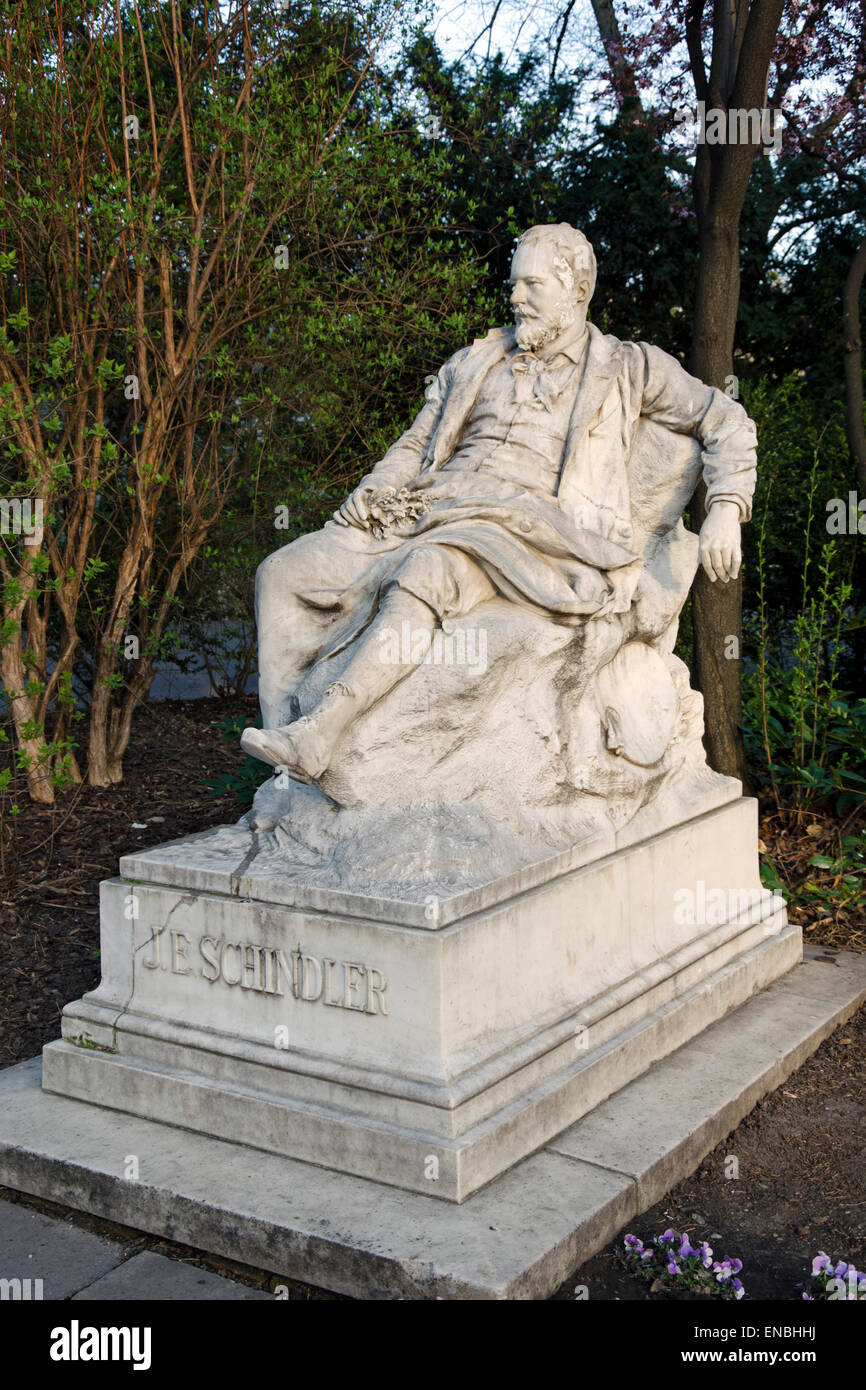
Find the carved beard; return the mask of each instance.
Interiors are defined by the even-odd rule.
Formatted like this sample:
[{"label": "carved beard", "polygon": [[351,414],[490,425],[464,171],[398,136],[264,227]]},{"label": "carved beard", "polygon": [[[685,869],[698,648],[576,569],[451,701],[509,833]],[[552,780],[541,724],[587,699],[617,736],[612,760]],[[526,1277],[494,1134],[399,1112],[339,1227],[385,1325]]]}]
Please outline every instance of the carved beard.
[{"label": "carved beard", "polygon": [[528,317],[521,310],[515,311],[515,335],[518,346],[523,350],[537,351],[548,342],[552,341],[574,322],[577,307],[573,301],[564,298],[557,302],[550,318]]}]

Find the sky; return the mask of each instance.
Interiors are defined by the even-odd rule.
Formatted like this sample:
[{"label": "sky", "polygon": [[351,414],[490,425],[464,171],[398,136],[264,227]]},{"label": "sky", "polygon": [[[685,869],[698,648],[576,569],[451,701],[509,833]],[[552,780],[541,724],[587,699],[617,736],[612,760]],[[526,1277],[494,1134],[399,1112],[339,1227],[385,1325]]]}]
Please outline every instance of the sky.
[{"label": "sky", "polygon": [[[445,55],[452,59],[459,58],[473,47],[479,56],[501,50],[508,60],[520,49],[524,50],[537,40],[547,41],[557,33],[557,19],[563,8],[558,0],[531,0],[527,3],[515,0],[450,0],[432,0],[435,35]],[[577,0],[569,20],[560,58],[563,63],[574,62],[587,42],[596,37],[595,24],[589,0]]]},{"label": "sky", "polygon": [[[446,59],[455,61],[473,52],[480,58],[501,50],[507,61],[514,61],[534,43],[548,44],[552,56],[558,30],[557,21],[562,12],[563,0],[425,0],[431,22],[428,26]],[[575,0],[562,46],[557,71],[566,71],[588,56],[589,48],[598,53],[600,47],[597,28],[589,0]]]}]

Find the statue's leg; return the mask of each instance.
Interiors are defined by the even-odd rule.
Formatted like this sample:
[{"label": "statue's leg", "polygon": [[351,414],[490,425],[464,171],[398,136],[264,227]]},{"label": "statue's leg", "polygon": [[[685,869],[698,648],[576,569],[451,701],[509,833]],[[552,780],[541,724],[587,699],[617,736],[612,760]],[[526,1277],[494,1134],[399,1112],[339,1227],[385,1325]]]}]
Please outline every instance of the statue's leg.
[{"label": "statue's leg", "polygon": [[[422,660],[428,644],[414,639],[419,632],[431,634],[442,618],[464,615],[496,591],[480,567],[465,553],[450,547],[425,544],[414,547],[390,575],[381,590],[376,619],[367,627],[340,679],[329,686],[319,704],[305,718],[277,727],[245,731],[243,747],[275,766],[283,766],[302,780],[313,780],[328,767],[336,744],[347,726],[409,674]],[[414,636],[408,648],[418,654],[417,659],[397,662],[386,659],[389,646],[382,638],[400,632],[406,622]]]},{"label": "statue's leg", "polygon": [[268,556],[258,568],[255,587],[260,679],[259,692],[264,728],[283,726],[293,718],[292,694],[338,625],[353,616],[344,596],[354,593],[359,580],[369,571],[373,595],[377,581],[374,573],[379,566],[387,565],[387,553],[380,544],[374,548],[367,533],[330,524],[320,531],[302,537]]}]

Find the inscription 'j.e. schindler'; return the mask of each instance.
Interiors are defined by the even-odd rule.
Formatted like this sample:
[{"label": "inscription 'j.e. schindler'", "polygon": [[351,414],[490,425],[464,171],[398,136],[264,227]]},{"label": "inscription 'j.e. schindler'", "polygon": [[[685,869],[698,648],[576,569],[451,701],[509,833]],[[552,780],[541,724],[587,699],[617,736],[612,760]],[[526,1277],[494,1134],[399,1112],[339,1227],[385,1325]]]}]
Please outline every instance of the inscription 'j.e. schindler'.
[{"label": "inscription 'j.e. schindler'", "polygon": [[166,970],[178,975],[196,975],[210,983],[220,982],[258,993],[282,996],[287,990],[297,999],[374,1015],[388,1015],[385,997],[387,980],[383,973],[360,962],[319,957],[303,952],[300,947],[290,952],[254,943],[237,942],[207,935],[197,938],[198,960],[192,952],[192,938],[185,932],[173,929],[156,931],[147,944],[151,954],[143,959],[143,965],[150,970]]}]

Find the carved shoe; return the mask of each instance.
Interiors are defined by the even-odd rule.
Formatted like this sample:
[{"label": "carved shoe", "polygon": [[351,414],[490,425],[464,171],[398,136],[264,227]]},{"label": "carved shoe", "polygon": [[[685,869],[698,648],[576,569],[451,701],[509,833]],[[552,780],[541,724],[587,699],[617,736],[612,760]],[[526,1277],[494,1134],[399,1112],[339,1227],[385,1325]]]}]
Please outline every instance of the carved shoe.
[{"label": "carved shoe", "polygon": [[321,775],[326,769],[330,760],[331,748],[328,742],[309,718],[303,717],[290,725],[274,729],[249,728],[243,731],[240,742],[244,751],[278,769],[283,769],[295,780],[308,784]]}]

